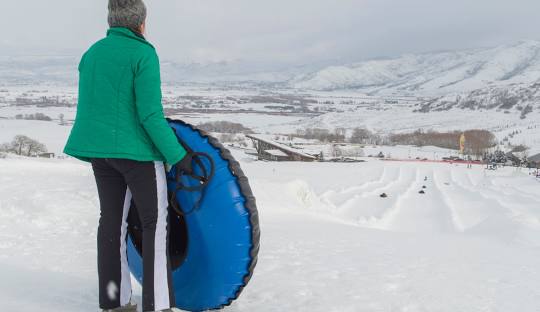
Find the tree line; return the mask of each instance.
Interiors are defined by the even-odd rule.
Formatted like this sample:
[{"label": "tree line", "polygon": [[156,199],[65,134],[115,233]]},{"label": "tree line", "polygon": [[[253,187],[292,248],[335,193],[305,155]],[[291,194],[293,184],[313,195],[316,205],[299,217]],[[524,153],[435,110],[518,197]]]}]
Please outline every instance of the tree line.
[{"label": "tree line", "polygon": [[447,149],[460,150],[460,138],[463,133],[465,136],[465,154],[477,156],[482,156],[489,149],[495,147],[497,143],[495,135],[489,131],[476,129],[474,130],[445,132],[429,131],[425,132],[421,130],[418,130],[412,133],[403,133],[390,135],[389,139],[393,144],[423,146],[434,146]]},{"label": "tree line", "polygon": [[52,121],[52,118],[42,113],[37,113],[33,114],[19,114],[15,115],[15,119],[20,120],[33,120],[48,121]]},{"label": "tree line", "polygon": [[0,152],[11,153],[22,156],[36,156],[42,153],[46,153],[47,149],[45,145],[34,139],[28,137],[24,135],[16,135],[11,142],[7,143],[0,144]]},{"label": "tree line", "polygon": [[252,130],[239,123],[230,122],[226,121],[214,121],[210,122],[200,123],[197,127],[207,132],[227,133],[230,134],[244,133],[245,134],[254,132]]},{"label": "tree line", "polygon": [[327,129],[315,128],[309,128],[305,129],[298,129],[293,136],[296,137],[311,140],[317,140],[321,142],[332,143],[342,143],[346,141],[346,129],[342,128],[336,128],[333,132]]}]

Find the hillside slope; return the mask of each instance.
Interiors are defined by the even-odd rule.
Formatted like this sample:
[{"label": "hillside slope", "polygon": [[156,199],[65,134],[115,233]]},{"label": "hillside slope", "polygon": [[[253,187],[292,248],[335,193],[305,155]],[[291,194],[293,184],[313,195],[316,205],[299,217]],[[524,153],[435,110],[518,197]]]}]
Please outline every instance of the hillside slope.
[{"label": "hillside slope", "polygon": [[540,41],[522,41],[516,44],[500,46],[495,48],[408,55],[392,59],[374,60],[342,66],[332,66],[316,72],[296,77],[290,84],[297,88],[319,90],[358,89],[373,94],[409,93],[414,94],[432,95],[475,90],[492,85],[507,85],[517,83],[534,83],[540,79]]},{"label": "hillside slope", "polygon": [[474,110],[488,110],[492,109],[501,110],[508,114],[513,111],[520,112],[520,118],[524,119],[535,110],[540,109],[540,82],[533,84],[517,84],[506,86],[493,86],[480,89],[469,92],[447,95],[430,100],[421,104],[421,108],[417,109],[418,112],[445,111],[455,108]]},{"label": "hillside slope", "polygon": [[[228,311],[247,312],[307,311],[312,312],[343,311],[377,312],[390,311],[424,311],[453,312],[508,311],[537,312],[540,298],[538,287],[540,247],[538,181],[513,169],[485,173],[481,167],[471,169],[443,164],[423,165],[372,161],[362,164],[280,163],[250,162],[237,153],[252,185],[259,206],[262,234],[259,262],[252,280],[240,298]],[[12,159],[0,159],[0,276],[0,300],[5,311],[96,311],[98,300],[95,244],[99,205],[91,168],[81,162],[60,160]],[[140,286],[134,289],[134,300],[140,304]],[[426,195],[417,193],[426,184]],[[385,199],[378,197],[383,191],[390,196]]]}]

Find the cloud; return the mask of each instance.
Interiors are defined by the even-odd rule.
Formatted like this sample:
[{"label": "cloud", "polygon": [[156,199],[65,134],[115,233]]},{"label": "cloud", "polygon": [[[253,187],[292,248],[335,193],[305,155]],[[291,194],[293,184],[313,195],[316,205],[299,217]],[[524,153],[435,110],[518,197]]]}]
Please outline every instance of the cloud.
[{"label": "cloud", "polygon": [[[331,60],[346,61],[427,51],[468,48],[510,43],[523,39],[539,39],[540,20],[536,17],[540,9],[540,1],[534,0],[456,0],[452,1],[428,0],[276,0],[269,1],[250,0],[146,0],[149,10],[148,37],[158,48],[163,58],[184,62],[244,61],[288,64],[300,64]],[[39,0],[0,1],[4,13],[0,25],[4,31],[2,38],[22,53],[30,51],[47,54],[60,52],[81,53],[90,44],[104,35],[106,28],[107,1],[69,0],[43,1]]]}]

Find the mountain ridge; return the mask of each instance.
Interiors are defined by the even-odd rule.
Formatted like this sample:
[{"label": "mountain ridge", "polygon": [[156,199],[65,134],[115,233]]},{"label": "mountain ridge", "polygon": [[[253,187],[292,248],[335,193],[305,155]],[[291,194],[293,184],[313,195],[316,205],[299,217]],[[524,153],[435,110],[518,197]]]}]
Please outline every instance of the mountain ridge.
[{"label": "mountain ridge", "polygon": [[[325,91],[352,90],[370,95],[398,95],[437,98],[448,95],[461,94],[488,88],[504,88],[519,84],[526,86],[540,81],[540,41],[532,40],[523,40],[516,43],[488,48],[408,54],[397,57],[375,59],[334,66],[338,61],[331,61],[293,66],[252,62],[246,63],[241,61],[208,63],[192,63],[184,64],[166,60],[162,61],[162,81],[167,84],[184,83],[220,84],[225,85],[256,85],[267,88],[289,89],[307,91]],[[19,83],[54,82],[75,84],[77,80],[77,67],[79,56],[0,56],[0,75],[4,84],[12,82]]]},{"label": "mountain ridge", "polygon": [[540,41],[532,40],[524,40],[514,44],[488,48],[415,54],[406,54],[399,57],[380,60],[373,60],[338,66],[330,66],[319,71],[297,76],[289,83],[295,88],[301,89],[330,91],[348,89],[355,89],[372,95],[397,93],[421,95],[437,95],[481,89],[494,84],[501,85],[506,85],[514,83],[533,83],[540,80]]}]

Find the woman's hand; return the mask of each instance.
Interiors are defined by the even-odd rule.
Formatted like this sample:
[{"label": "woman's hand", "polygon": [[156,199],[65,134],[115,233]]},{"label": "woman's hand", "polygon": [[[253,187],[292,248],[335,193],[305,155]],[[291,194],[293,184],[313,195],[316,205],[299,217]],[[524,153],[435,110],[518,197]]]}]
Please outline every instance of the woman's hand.
[{"label": "woman's hand", "polygon": [[192,168],[191,164],[192,160],[192,155],[189,154],[191,153],[187,153],[182,160],[177,163],[172,165],[168,163],[165,163],[165,169],[168,174],[171,170],[173,168],[176,166],[177,170],[181,171],[184,173],[191,174],[192,172]]},{"label": "woman's hand", "polygon": [[176,166],[177,173],[181,172],[181,173],[189,175],[193,173],[192,164],[193,157],[191,153],[187,153],[183,159],[173,166]]}]

